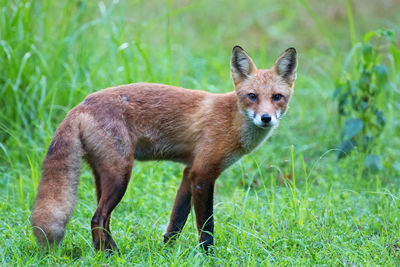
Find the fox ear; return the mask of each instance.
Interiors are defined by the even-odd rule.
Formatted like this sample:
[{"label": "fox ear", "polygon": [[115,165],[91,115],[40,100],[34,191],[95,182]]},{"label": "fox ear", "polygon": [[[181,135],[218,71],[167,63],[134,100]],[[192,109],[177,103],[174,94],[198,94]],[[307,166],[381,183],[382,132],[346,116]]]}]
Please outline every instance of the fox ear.
[{"label": "fox ear", "polygon": [[282,78],[283,80],[289,84],[292,84],[295,80],[297,76],[296,72],[297,64],[297,53],[295,48],[288,48],[281,54],[275,62],[273,68],[276,74]]},{"label": "fox ear", "polygon": [[251,76],[256,74],[257,70],[257,69],[253,61],[244,50],[243,48],[239,46],[235,46],[232,51],[231,64],[231,75],[233,79],[235,84],[237,84],[247,79]]}]

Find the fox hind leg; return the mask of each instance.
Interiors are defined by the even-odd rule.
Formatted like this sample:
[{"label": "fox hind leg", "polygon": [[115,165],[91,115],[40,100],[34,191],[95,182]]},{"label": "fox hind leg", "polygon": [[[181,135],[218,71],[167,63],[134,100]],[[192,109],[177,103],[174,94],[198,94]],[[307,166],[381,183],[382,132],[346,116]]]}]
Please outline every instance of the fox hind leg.
[{"label": "fox hind leg", "polygon": [[99,203],[101,195],[101,183],[100,175],[97,169],[96,170],[96,165],[91,161],[87,159],[86,160],[90,167],[92,171],[94,178],[95,186],[96,190],[96,194],[97,204]]},{"label": "fox hind leg", "polygon": [[119,203],[125,193],[131,174],[132,163],[126,163],[125,166],[121,166],[120,168],[112,168],[116,171],[105,170],[101,172],[100,177],[101,194],[96,211],[91,221],[92,235],[94,245],[96,250],[105,250],[109,249],[114,251],[118,251],[116,244],[111,235],[110,226],[110,220],[112,211]]},{"label": "fox hind leg", "polygon": [[86,153],[86,159],[92,169],[95,179],[97,202],[97,208],[91,221],[92,235],[94,245],[96,250],[109,250],[118,251],[117,247],[111,235],[110,226],[111,213],[121,200],[125,193],[130,179],[134,157],[134,152],[136,141],[135,136],[130,134],[126,126],[122,121],[115,119],[105,124],[103,120],[97,121],[90,117],[82,127],[82,138]]}]

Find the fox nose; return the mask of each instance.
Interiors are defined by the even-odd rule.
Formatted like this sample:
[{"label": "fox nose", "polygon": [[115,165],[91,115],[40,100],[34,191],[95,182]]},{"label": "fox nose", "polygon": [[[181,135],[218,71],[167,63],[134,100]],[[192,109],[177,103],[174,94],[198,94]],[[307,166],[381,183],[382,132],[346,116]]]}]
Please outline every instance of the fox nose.
[{"label": "fox nose", "polygon": [[270,122],[272,118],[271,117],[269,114],[263,114],[261,117],[261,121],[267,124],[268,123]]}]

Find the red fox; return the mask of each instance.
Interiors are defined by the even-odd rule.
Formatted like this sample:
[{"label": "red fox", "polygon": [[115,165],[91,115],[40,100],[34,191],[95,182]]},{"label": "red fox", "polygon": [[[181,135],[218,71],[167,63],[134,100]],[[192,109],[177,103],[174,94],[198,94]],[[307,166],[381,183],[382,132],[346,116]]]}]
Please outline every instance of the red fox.
[{"label": "red fox", "polygon": [[98,206],[91,221],[92,237],[96,250],[108,250],[119,251],[111,235],[110,224],[111,213],[123,197],[130,179],[134,160],[169,160],[183,163],[185,166],[182,179],[175,199],[169,224],[164,235],[164,242],[175,239],[183,229],[193,202],[200,244],[206,250],[213,245],[214,222],[213,217],[213,198],[215,182],[221,172],[240,158],[251,151],[270,136],[287,110],[296,78],[297,58],[295,48],[289,48],[278,57],[271,69],[257,70],[253,61],[240,46],[235,46],[232,51],[231,64],[231,74],[235,88],[234,92],[219,94],[181,88],[162,84],[138,83],[108,88],[88,95],[82,102],[70,111],[55,133],[42,165],[42,175],[33,209],[31,220],[34,233],[39,243],[45,247],[61,241],[75,204],[81,168],[81,160],[85,158],[94,173]]}]

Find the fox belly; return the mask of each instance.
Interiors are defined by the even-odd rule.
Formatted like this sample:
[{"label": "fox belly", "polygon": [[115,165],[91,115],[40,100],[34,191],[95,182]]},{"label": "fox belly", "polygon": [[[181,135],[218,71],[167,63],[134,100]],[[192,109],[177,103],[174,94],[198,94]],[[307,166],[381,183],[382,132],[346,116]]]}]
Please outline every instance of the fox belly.
[{"label": "fox belly", "polygon": [[192,153],[185,144],[177,142],[168,138],[164,138],[156,141],[149,138],[139,138],[136,144],[134,155],[135,159],[140,161],[159,160],[169,160],[182,163],[188,164],[188,159]]}]

